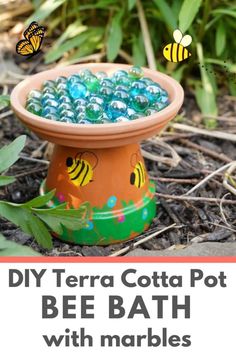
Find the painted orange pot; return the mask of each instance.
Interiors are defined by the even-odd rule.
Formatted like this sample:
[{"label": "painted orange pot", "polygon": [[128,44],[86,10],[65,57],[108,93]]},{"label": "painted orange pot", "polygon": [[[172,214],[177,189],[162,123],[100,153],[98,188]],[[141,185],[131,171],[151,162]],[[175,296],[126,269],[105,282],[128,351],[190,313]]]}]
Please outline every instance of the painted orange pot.
[{"label": "painted orange pot", "polygon": [[105,64],[90,64],[70,66],[47,71],[31,76],[16,86],[11,95],[11,102],[12,108],[21,121],[41,138],[53,142],[55,146],[47,177],[41,187],[41,194],[56,188],[56,194],[50,205],[53,206],[66,201],[69,208],[78,208],[82,202],[88,201],[92,208],[92,214],[86,228],[77,231],[65,230],[63,234],[57,236],[62,240],[79,244],[96,245],[106,245],[131,239],[141,233],[148,228],[156,214],[155,186],[149,181],[140,149],[139,142],[158,133],[168,122],[175,117],[183,102],[183,89],[175,80],[161,73],[144,68],[144,75],[159,83],[168,92],[171,104],[158,113],[129,122],[85,125],[63,123],[47,120],[30,113],[24,108],[27,96],[30,90],[39,89],[45,80],[54,79],[59,76],[68,76],[86,67],[93,72],[104,71],[109,75],[119,69],[129,70],[129,65]]}]

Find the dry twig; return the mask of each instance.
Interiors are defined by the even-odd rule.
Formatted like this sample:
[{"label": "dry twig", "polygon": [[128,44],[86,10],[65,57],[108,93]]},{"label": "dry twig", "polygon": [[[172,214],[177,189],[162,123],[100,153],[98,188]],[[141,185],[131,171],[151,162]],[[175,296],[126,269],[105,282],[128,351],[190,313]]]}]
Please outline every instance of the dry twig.
[{"label": "dry twig", "polygon": [[215,131],[211,131],[204,129],[198,128],[188,125],[176,123],[175,123],[171,126],[175,129],[186,131],[207,136],[218,138],[223,140],[227,140],[231,141],[236,142],[236,134],[226,133],[228,132]]},{"label": "dry twig", "polygon": [[114,257],[119,256],[123,254],[128,252],[130,250],[135,248],[139,245],[165,232],[166,231],[171,229],[175,227],[176,225],[174,222],[173,224],[163,229],[153,233],[152,234],[145,237],[131,245],[123,248],[122,249],[117,251],[110,255],[108,256],[110,257]]},{"label": "dry twig", "polygon": [[219,203],[222,201],[223,204],[236,205],[236,200],[223,200],[223,202],[221,198],[216,198],[198,197],[194,197],[183,195],[178,196],[174,195],[165,194],[159,193],[155,193],[158,197],[173,200],[185,201],[190,202],[198,202],[215,203]]}]

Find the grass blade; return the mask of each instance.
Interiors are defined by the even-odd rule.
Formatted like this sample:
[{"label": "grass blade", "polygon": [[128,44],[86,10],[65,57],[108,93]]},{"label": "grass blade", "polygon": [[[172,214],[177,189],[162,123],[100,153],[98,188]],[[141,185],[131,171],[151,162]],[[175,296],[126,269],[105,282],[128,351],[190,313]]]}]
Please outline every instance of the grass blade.
[{"label": "grass blade", "polygon": [[184,33],[188,30],[195,18],[198,12],[202,2],[202,0],[184,0],[179,15],[179,29]]}]

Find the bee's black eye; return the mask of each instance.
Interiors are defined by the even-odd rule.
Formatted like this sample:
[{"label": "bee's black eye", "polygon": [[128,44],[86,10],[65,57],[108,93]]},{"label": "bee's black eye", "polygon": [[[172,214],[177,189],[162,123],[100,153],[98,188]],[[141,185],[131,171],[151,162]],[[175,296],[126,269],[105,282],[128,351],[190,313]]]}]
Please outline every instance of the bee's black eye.
[{"label": "bee's black eye", "polygon": [[135,181],[135,175],[133,171],[130,176],[130,184],[133,185],[134,185]]},{"label": "bee's black eye", "polygon": [[73,158],[72,157],[68,157],[66,161],[66,165],[67,167],[71,167],[73,164]]}]

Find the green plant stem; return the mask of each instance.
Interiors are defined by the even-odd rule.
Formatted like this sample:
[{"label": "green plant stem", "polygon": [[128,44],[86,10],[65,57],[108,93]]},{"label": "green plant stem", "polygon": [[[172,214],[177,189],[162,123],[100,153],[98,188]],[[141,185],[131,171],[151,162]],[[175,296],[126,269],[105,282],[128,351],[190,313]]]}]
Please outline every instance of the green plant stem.
[{"label": "green plant stem", "polygon": [[154,52],[151,40],[149,29],[148,27],[146,18],[142,3],[140,0],[136,0],[136,4],[138,12],[139,21],[140,21],[141,28],[145,50],[149,68],[153,70],[156,70],[156,64]]},{"label": "green plant stem", "polygon": [[204,36],[205,32],[205,27],[207,23],[209,17],[210,11],[211,9],[209,0],[205,0],[205,4],[203,12],[203,16],[200,29],[199,32],[198,38],[198,42],[201,42]]}]

